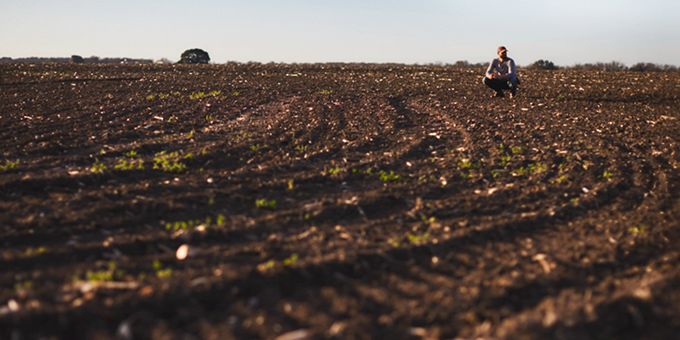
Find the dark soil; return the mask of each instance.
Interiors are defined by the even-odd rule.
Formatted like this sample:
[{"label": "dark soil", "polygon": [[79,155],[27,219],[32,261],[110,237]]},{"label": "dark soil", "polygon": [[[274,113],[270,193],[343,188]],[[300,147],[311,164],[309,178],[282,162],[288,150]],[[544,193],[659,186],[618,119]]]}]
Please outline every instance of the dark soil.
[{"label": "dark soil", "polygon": [[0,339],[63,338],[184,338],[436,338],[587,339],[638,338],[680,339],[680,73],[624,73],[524,70],[518,98],[492,99],[481,81],[481,70],[393,65],[243,65],[165,66],[0,65]]}]

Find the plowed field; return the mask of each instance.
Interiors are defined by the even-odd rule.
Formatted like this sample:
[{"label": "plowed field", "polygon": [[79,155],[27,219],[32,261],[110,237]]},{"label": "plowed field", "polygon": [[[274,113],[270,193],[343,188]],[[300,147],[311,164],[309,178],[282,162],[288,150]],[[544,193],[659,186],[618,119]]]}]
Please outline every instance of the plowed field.
[{"label": "plowed field", "polygon": [[521,70],[522,84],[517,99],[494,98],[481,82],[482,70],[400,65],[226,65],[182,66],[0,65],[0,339],[64,338],[214,338],[512,338],[545,339],[680,338],[680,73],[642,73]]}]

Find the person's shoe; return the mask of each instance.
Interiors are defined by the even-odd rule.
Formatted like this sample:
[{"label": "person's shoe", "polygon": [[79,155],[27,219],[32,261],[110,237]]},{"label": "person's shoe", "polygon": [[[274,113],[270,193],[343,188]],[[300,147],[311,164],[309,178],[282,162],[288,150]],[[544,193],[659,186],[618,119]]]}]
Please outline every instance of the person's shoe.
[{"label": "person's shoe", "polygon": [[500,98],[504,97],[504,96],[503,92],[499,91],[497,92],[490,97],[495,98]]},{"label": "person's shoe", "polygon": [[514,87],[511,89],[510,98],[512,98],[516,97],[517,93],[517,89],[518,88]]}]

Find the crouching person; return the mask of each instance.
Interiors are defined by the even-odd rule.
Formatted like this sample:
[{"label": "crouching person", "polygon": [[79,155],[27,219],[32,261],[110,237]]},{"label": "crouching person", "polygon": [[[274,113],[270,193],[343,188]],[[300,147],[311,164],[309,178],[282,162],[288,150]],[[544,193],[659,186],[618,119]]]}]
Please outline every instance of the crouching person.
[{"label": "crouching person", "polygon": [[482,82],[496,92],[491,97],[504,97],[503,90],[510,90],[510,98],[517,96],[517,89],[519,82],[516,71],[515,61],[507,56],[507,50],[505,46],[499,46],[497,50],[498,58],[493,59],[490,63]]}]

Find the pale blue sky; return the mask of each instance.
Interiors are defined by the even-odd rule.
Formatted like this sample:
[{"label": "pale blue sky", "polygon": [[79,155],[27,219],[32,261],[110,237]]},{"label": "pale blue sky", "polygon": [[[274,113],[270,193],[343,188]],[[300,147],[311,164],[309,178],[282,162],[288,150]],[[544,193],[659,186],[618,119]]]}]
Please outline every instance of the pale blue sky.
[{"label": "pale blue sky", "polygon": [[238,1],[184,0],[149,1],[139,0],[67,0],[59,1],[37,0],[0,0],[0,57],[94,55],[102,57],[168,58],[175,61],[185,49],[197,47],[209,52],[213,62],[237,61],[284,62],[389,62],[416,63],[468,61],[487,62],[494,57],[496,45],[505,44],[519,65],[527,65],[538,59],[548,59],[560,65],[613,60],[631,64],[640,61],[680,65],[680,0],[575,0],[569,1],[525,0],[508,1],[438,0],[407,1],[403,0],[351,0],[335,1],[313,0],[260,0]]}]

